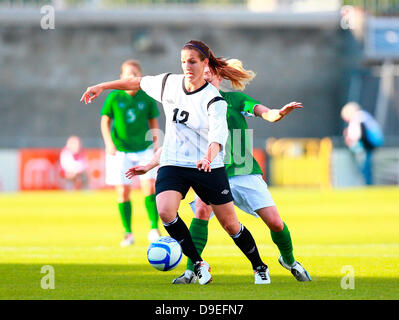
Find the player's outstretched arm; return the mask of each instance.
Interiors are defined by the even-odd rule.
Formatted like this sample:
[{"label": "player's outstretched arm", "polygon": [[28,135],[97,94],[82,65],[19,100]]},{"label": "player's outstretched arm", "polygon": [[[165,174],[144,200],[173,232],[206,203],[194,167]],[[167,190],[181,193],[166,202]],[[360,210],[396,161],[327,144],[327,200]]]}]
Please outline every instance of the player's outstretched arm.
[{"label": "player's outstretched arm", "polygon": [[270,109],[265,106],[260,104],[255,106],[254,111],[255,116],[261,117],[262,118],[270,122],[276,122],[282,119],[287,115],[293,111],[295,109],[299,108],[303,108],[302,104],[303,103],[294,101],[286,105],[279,109]]},{"label": "player's outstretched arm", "polygon": [[161,147],[155,152],[153,157],[148,164],[147,164],[143,166],[134,166],[128,170],[125,174],[125,175],[128,179],[132,179],[135,175],[142,175],[159,165],[162,151],[162,147]]},{"label": "player's outstretched arm", "polygon": [[81,97],[80,101],[86,104],[90,103],[100,95],[102,91],[110,89],[117,90],[134,90],[136,91],[140,89],[140,85],[141,77],[132,77],[130,78],[122,79],[101,83],[94,86],[88,87]]}]

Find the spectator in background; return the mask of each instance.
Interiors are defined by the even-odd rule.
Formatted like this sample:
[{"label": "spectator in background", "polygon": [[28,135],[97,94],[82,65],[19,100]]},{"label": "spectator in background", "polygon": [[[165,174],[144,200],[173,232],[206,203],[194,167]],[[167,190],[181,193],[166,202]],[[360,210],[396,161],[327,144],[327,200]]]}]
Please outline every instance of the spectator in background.
[{"label": "spectator in background", "polygon": [[73,188],[77,190],[81,189],[85,186],[87,178],[86,176],[86,172],[88,165],[87,157],[83,149],[81,141],[79,137],[75,136],[70,136],[67,141],[65,147],[61,150],[60,157],[60,174],[62,178],[66,179],[67,183],[66,187],[69,189]]},{"label": "spectator in background", "polygon": [[367,185],[373,185],[372,162],[372,154],[375,149],[383,145],[383,136],[382,131],[379,125],[372,115],[362,109],[358,103],[354,102],[349,102],[341,109],[341,116],[344,121],[348,123],[348,124],[343,133],[345,141],[345,143],[353,153],[362,173]]}]

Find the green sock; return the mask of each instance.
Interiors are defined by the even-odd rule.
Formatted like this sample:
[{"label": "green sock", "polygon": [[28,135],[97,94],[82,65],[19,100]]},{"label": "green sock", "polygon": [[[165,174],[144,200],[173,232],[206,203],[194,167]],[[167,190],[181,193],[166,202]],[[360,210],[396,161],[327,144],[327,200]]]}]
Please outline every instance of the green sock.
[{"label": "green sock", "polygon": [[[195,218],[193,218],[189,229],[191,235],[195,246],[200,256],[201,255],[206,245],[208,238],[208,220],[203,220]],[[187,259],[187,269],[193,271],[194,271],[194,267],[193,262],[189,259]]]},{"label": "green sock", "polygon": [[124,228],[126,233],[132,233],[131,226],[132,207],[130,201],[126,201],[128,202],[118,203],[118,206],[122,222],[122,224]]},{"label": "green sock", "polygon": [[273,242],[276,244],[283,258],[284,262],[290,265],[294,263],[295,259],[293,255],[293,247],[289,230],[285,223],[284,224],[284,229],[280,232],[276,232],[270,231]]},{"label": "green sock", "polygon": [[151,194],[153,195],[146,196],[145,199],[145,205],[148,215],[150,222],[151,229],[158,229],[158,225],[159,217],[156,205],[156,198],[155,194]]}]

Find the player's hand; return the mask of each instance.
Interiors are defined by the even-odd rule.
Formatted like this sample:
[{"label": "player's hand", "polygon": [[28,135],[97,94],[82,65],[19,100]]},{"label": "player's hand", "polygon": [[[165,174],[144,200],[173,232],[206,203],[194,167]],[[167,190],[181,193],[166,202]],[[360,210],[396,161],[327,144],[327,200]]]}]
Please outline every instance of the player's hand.
[{"label": "player's hand", "polygon": [[203,170],[205,171],[203,172],[211,172],[211,162],[207,159],[205,158],[198,161],[197,162],[196,166],[200,171]]},{"label": "player's hand", "polygon": [[125,175],[128,179],[132,179],[135,175],[142,175],[148,172],[149,170],[147,166],[135,166],[131,168],[125,173]]},{"label": "player's hand", "polygon": [[103,89],[98,85],[95,86],[89,87],[88,87],[86,91],[83,94],[80,100],[80,101],[85,103],[86,104],[90,103],[95,99],[102,93]]},{"label": "player's hand", "polygon": [[294,101],[284,106],[279,110],[279,114],[283,117],[280,118],[282,118],[287,115],[295,109],[302,108],[303,108],[302,104],[303,103]]}]

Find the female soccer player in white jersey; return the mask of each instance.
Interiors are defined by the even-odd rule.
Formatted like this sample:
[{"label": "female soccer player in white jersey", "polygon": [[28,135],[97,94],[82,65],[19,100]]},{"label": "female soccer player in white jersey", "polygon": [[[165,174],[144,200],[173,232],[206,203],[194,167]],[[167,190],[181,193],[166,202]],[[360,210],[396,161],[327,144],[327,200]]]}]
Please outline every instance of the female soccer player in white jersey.
[{"label": "female soccer player in white jersey", "polygon": [[[234,204],[245,212],[261,218],[270,230],[272,240],[277,246],[281,254],[279,261],[282,266],[290,271],[298,281],[311,281],[309,274],[294,258],[292,242],[288,228],[280,216],[265,182],[261,177],[262,171],[252,154],[252,145],[246,133],[248,127],[244,115],[260,117],[270,122],[279,121],[296,108],[302,108],[301,103],[293,102],[279,109],[269,109],[256,100],[240,92],[220,92],[228,104],[227,113],[228,128],[232,139],[229,145],[228,163],[225,168],[228,176],[231,190],[234,200]],[[206,245],[208,237],[208,223],[213,209],[198,197],[190,204],[195,214],[189,229],[198,252],[201,254]],[[127,173],[127,177],[144,174],[159,164],[159,151],[149,163],[143,166],[133,166]],[[188,259],[187,264],[187,270],[179,277],[173,280],[173,284],[188,284],[196,282],[196,277],[193,271],[193,263]],[[219,89],[222,79],[206,68],[204,75],[204,79]],[[239,70],[243,70],[241,60],[231,59],[228,64]],[[246,85],[232,86],[243,91]],[[241,163],[235,159],[245,159]]]},{"label": "female soccer player in white jersey", "polygon": [[255,275],[255,284],[265,284],[270,283],[268,267],[263,263],[252,235],[238,220],[234,210],[233,200],[224,165],[224,150],[228,135],[226,116],[227,105],[216,88],[204,80],[204,70],[207,65],[216,74],[234,83],[245,83],[250,76],[247,72],[231,68],[223,58],[216,58],[207,45],[200,41],[193,40],[185,44],[181,52],[181,62],[184,75],[166,74],[117,80],[103,83],[90,87],[83,93],[81,100],[89,104],[106,89],[133,90],[143,89],[148,95],[163,103],[166,119],[166,130],[156,185],[156,200],[159,215],[168,233],[180,243],[184,254],[193,261],[195,273],[200,284],[206,284],[212,281],[209,265],[199,255],[192,240],[189,230],[177,213],[180,202],[191,187],[205,203],[210,204],[219,222],[250,261]]}]

